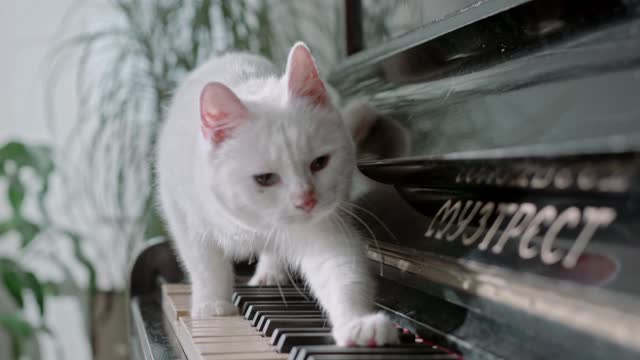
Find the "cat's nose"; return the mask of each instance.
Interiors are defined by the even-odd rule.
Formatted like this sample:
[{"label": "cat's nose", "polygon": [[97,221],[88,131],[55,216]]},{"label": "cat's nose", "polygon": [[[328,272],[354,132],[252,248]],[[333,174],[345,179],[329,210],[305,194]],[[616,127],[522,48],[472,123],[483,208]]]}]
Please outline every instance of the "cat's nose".
[{"label": "cat's nose", "polygon": [[317,203],[317,200],[314,191],[306,191],[300,196],[299,201],[295,204],[296,208],[300,209],[308,213],[314,208]]}]

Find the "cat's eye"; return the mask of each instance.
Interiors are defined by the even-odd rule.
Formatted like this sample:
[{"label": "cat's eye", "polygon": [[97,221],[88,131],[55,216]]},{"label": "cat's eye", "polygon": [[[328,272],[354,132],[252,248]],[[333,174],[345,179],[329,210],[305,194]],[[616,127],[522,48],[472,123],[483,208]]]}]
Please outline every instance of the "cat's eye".
[{"label": "cat's eye", "polygon": [[311,162],[310,167],[310,168],[312,172],[316,172],[321,170],[326,167],[329,162],[330,156],[328,155],[325,155],[318,157]]},{"label": "cat's eye", "polygon": [[257,184],[261,186],[265,186],[265,187],[274,185],[279,182],[279,178],[278,174],[272,173],[266,173],[264,174],[254,175],[254,179]]}]

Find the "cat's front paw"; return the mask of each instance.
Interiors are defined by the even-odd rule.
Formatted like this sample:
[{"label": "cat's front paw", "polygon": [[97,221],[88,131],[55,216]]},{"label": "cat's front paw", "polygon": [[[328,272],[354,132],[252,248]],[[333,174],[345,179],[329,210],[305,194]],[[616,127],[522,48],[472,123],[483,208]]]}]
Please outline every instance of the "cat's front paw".
[{"label": "cat's front paw", "polygon": [[285,285],[289,283],[289,279],[284,269],[279,268],[277,269],[269,269],[271,270],[258,269],[248,283],[249,286],[266,286]]},{"label": "cat's front paw", "polygon": [[236,306],[231,303],[227,301],[221,300],[216,301],[210,301],[198,303],[194,303],[192,306],[191,315],[194,318],[199,318],[217,316],[229,316],[238,314],[238,310]]},{"label": "cat's front paw", "polygon": [[378,313],[365,316],[334,327],[333,331],[333,335],[337,345],[344,346],[368,346],[372,347],[390,344],[397,344],[399,341],[398,332],[396,328],[388,318],[383,313]]}]

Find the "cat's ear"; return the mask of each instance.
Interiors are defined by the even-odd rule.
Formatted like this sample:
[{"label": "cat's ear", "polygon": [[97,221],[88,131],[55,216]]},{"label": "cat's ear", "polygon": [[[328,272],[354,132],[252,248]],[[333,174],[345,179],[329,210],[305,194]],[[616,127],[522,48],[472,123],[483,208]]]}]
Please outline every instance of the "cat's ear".
[{"label": "cat's ear", "polygon": [[314,60],[307,46],[302,42],[298,42],[292,48],[288,57],[286,71],[286,77],[288,84],[289,96],[308,99],[312,104],[324,106],[330,103],[329,97],[326,89],[320,77]]},{"label": "cat's ear", "polygon": [[248,110],[238,97],[226,86],[218,82],[211,82],[204,87],[201,94],[200,99],[201,131],[205,139],[211,141],[215,144],[219,144],[229,137],[234,128],[242,122],[246,120],[248,115]]}]

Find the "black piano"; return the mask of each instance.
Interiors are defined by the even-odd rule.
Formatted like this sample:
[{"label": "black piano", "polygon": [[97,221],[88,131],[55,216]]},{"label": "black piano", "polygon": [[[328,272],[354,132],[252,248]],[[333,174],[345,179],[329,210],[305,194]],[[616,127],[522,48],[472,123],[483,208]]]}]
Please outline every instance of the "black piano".
[{"label": "black piano", "polygon": [[[384,185],[360,199],[361,215],[375,235],[367,252],[378,281],[377,306],[391,315],[411,345],[391,356],[379,349],[361,349],[358,356],[341,354],[326,338],[312,337],[308,344],[299,339],[285,350],[292,359],[437,359],[640,359],[640,0],[481,0],[436,21],[418,24],[404,34],[393,34],[390,39],[367,39],[367,1],[346,1],[348,57],[331,72],[329,81],[345,99],[366,98],[386,118],[399,122],[409,133],[411,150],[407,156],[370,159],[359,163],[362,174]],[[185,281],[168,242],[151,243],[137,258],[131,272],[130,334],[133,359],[187,359],[162,310],[160,285]],[[250,275],[251,268],[241,263],[237,275]],[[252,289],[250,293],[274,294],[273,288]]]}]

